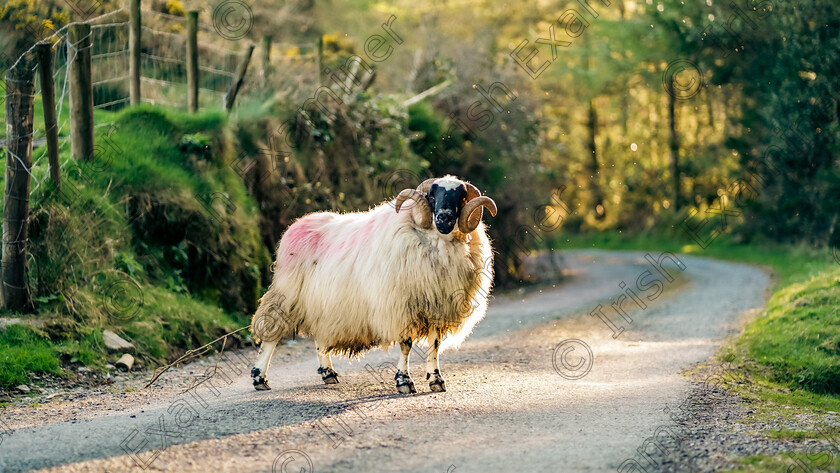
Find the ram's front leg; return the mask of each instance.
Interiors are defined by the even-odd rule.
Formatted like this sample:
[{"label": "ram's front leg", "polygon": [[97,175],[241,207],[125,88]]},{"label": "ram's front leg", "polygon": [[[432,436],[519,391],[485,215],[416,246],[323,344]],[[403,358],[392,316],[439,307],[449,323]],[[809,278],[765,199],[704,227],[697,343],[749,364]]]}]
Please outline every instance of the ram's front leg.
[{"label": "ram's front leg", "polygon": [[409,357],[412,346],[412,340],[409,338],[400,343],[401,354],[396,373],[395,378],[398,391],[403,394],[415,393],[417,392],[413,381],[410,376],[409,371]]},{"label": "ram's front leg", "polygon": [[251,372],[254,386],[256,390],[270,390],[267,380],[267,371],[271,357],[277,345],[278,341],[270,342],[263,341],[260,346],[259,356]]},{"label": "ram's front leg", "polygon": [[428,340],[430,345],[426,360],[427,370],[426,379],[429,380],[430,389],[434,392],[442,392],[446,391],[445,379],[441,376],[438,361],[438,354],[441,342],[439,330],[436,327],[430,328]]}]

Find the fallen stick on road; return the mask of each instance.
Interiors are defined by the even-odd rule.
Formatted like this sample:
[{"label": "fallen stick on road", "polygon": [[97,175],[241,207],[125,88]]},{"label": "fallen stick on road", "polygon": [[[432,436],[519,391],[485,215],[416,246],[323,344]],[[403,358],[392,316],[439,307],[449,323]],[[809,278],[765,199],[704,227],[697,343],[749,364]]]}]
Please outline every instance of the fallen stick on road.
[{"label": "fallen stick on road", "polygon": [[190,350],[173,362],[155,370],[155,374],[152,378],[142,389],[145,389],[153,385],[158,378],[172,367],[184,361],[193,357],[198,356],[206,352],[212,345],[220,340],[225,339],[229,336],[251,327],[249,325],[228,333],[198,348]]}]

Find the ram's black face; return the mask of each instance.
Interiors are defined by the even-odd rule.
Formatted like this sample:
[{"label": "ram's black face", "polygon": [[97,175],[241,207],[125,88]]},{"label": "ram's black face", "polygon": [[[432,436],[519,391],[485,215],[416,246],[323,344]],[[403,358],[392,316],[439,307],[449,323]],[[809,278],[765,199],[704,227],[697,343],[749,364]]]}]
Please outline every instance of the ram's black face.
[{"label": "ram's black face", "polygon": [[440,233],[445,235],[451,233],[457,223],[460,211],[466,201],[467,193],[465,186],[461,185],[454,186],[440,185],[434,182],[429,191],[429,203],[432,210],[434,223],[437,229]]}]

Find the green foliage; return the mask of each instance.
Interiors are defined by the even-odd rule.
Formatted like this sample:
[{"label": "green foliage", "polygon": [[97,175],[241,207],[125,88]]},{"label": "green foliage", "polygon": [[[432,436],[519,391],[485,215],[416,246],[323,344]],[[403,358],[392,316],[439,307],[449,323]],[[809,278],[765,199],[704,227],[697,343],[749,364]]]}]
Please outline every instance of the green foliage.
[{"label": "green foliage", "polygon": [[409,107],[408,110],[409,117],[408,124],[408,128],[411,132],[411,149],[417,154],[421,156],[432,156],[434,147],[444,147],[445,151],[451,150],[454,146],[452,140],[441,141],[449,127],[445,115],[435,110],[432,105],[425,101],[421,101]]},{"label": "green foliage", "polygon": [[179,148],[181,152],[198,155],[204,157],[211,153],[210,146],[210,139],[201,133],[196,133],[194,134],[185,134],[181,139]]},{"label": "green foliage", "polygon": [[[395,99],[388,97],[375,98],[365,93],[360,93],[343,103],[328,102],[329,108],[311,107],[305,116],[288,103],[273,103],[266,116],[246,119],[235,124],[234,134],[239,138],[237,166],[260,207],[262,216],[260,230],[266,247],[274,249],[283,231],[296,218],[310,212],[324,210],[354,211],[362,210],[391,198],[402,189],[394,189],[394,178],[426,178],[428,162],[411,151],[406,124],[408,118]],[[398,184],[413,184],[406,181]],[[283,125],[279,120],[287,120]]]},{"label": "green foliage", "polygon": [[[0,47],[15,59],[33,44],[51,35],[70,21],[69,10],[64,3],[50,0],[6,0],[0,4],[0,27],[4,32],[4,36],[0,42]],[[3,69],[9,68],[12,64],[0,64]]]},{"label": "green foliage", "polygon": [[649,11],[657,25],[670,32],[669,50],[694,61],[703,71],[708,88],[691,101],[701,105],[703,96],[719,90],[729,96],[723,139],[701,151],[702,160],[685,169],[688,175],[708,174],[721,165],[728,170],[705,183],[695,193],[696,203],[709,203],[716,198],[714,191],[726,187],[725,181],[737,177],[746,179],[750,186],[739,204],[746,213],[735,230],[746,238],[759,233],[783,242],[803,242],[824,245],[837,243],[835,229],[839,208],[840,181],[835,160],[840,146],[840,130],[836,106],[840,89],[840,56],[839,4],[830,0],[804,3],[766,2],[744,10],[734,4],[666,1],[663,12]]}]

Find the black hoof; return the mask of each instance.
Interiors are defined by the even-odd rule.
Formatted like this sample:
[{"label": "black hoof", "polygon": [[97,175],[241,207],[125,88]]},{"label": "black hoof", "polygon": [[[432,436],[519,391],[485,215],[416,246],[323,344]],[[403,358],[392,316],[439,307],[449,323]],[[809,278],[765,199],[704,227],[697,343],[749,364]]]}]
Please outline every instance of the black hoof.
[{"label": "black hoof", "polygon": [[251,372],[253,383],[255,390],[260,391],[264,391],[271,390],[266,377],[261,375],[261,370],[255,367],[254,367]]},{"label": "black hoof", "polygon": [[398,370],[395,377],[397,389],[399,393],[404,394],[416,393],[417,392],[413,381],[410,376]]},{"label": "black hoof", "polygon": [[434,373],[427,373],[426,379],[431,379],[429,384],[431,391],[436,392],[446,392],[446,384],[439,371],[440,370],[435,369]]},{"label": "black hoof", "polygon": [[325,384],[338,384],[339,382],[338,377],[338,373],[331,368],[327,368],[319,367],[318,372],[321,376]]}]

